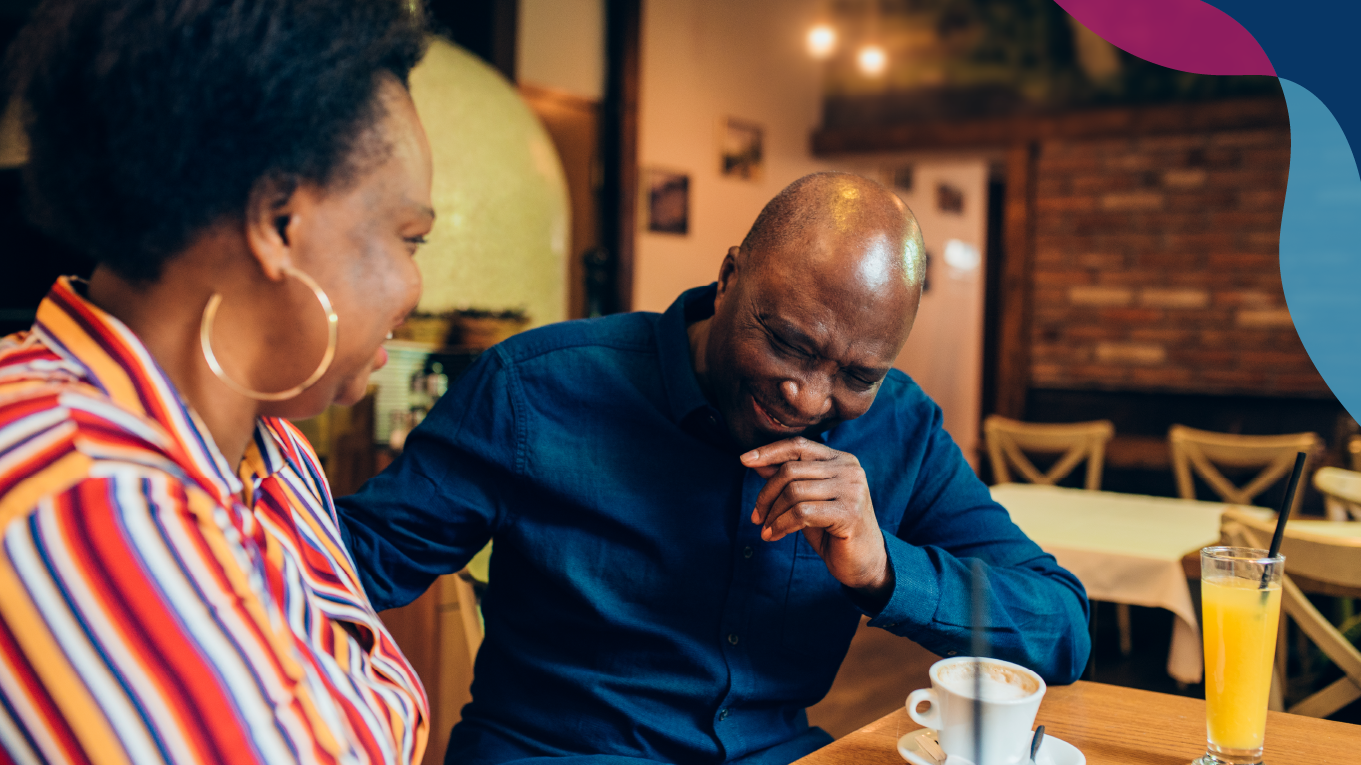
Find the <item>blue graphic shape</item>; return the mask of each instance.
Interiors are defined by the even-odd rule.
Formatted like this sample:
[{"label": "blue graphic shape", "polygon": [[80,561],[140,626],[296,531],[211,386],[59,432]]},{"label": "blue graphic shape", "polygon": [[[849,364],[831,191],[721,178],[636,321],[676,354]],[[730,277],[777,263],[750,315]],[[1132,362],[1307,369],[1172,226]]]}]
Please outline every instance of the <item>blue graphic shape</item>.
[{"label": "blue graphic shape", "polygon": [[[1279,78],[1297,83],[1316,96],[1328,107],[1353,145],[1361,145],[1361,98],[1357,98],[1357,78],[1361,70],[1361,47],[1356,44],[1357,29],[1361,29],[1361,1],[1347,0],[1204,0],[1209,4],[1222,10],[1239,23],[1257,40],[1270,60]],[[1138,0],[1114,0],[1126,2]]]},{"label": "blue graphic shape", "polygon": [[1290,168],[1279,243],[1281,276],[1286,300],[1296,329],[1317,370],[1352,417],[1361,420],[1361,282],[1361,178],[1345,133],[1327,106],[1305,87],[1284,78],[1280,79],[1289,112],[1291,136]]}]

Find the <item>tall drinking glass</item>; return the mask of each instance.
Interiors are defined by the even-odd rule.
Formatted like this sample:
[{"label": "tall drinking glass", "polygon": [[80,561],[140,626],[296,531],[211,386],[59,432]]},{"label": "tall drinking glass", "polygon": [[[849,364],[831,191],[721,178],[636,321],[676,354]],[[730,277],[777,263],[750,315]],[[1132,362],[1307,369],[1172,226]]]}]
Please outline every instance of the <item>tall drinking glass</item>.
[{"label": "tall drinking glass", "polygon": [[1257,765],[1262,762],[1266,718],[1279,619],[1284,556],[1268,557],[1268,551],[1254,548],[1211,547],[1201,550],[1207,728],[1207,753],[1193,765]]}]

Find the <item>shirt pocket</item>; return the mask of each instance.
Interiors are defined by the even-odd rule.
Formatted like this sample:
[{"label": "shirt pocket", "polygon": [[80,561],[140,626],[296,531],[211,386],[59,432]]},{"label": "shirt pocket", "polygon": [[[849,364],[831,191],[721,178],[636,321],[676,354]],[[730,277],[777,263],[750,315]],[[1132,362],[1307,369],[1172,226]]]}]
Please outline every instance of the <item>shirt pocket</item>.
[{"label": "shirt pocket", "polygon": [[797,532],[785,605],[782,640],[785,650],[801,656],[832,659],[838,662],[843,658],[858,625],[861,611],[847,598],[840,583],[831,575],[822,559],[807,541],[802,533]]}]

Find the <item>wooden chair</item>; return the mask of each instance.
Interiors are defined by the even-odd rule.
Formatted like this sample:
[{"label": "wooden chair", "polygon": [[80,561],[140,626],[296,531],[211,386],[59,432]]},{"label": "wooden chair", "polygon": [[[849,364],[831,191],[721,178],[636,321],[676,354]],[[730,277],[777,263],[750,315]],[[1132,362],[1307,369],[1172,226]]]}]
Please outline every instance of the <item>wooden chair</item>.
[{"label": "wooden chair", "polygon": [[1361,435],[1353,435],[1346,439],[1345,445],[1351,470],[1361,472]]},{"label": "wooden chair", "polygon": [[1324,496],[1326,514],[1329,520],[1336,521],[1361,520],[1361,472],[1333,467],[1323,467],[1316,472],[1313,479],[1315,488]]},{"label": "wooden chair", "polygon": [[474,579],[466,569],[455,574],[446,576],[437,580],[441,587],[440,612],[456,610],[458,614],[464,642],[466,656],[470,669],[475,660],[476,655],[484,636],[484,630],[479,611],[479,601],[473,586]]},{"label": "wooden chair", "polygon": [[[1317,434],[1310,432],[1272,436],[1250,436],[1203,431],[1180,425],[1172,425],[1168,435],[1174,473],[1179,494],[1184,499],[1196,499],[1193,474],[1198,475],[1226,503],[1248,505],[1265,490],[1290,473],[1297,453],[1304,450],[1311,459],[1322,449],[1322,441]],[[1238,486],[1225,477],[1217,465],[1238,468],[1261,468],[1261,473],[1245,484]],[[1298,492],[1291,513],[1296,513],[1303,496],[1303,492]]]},{"label": "wooden chair", "polygon": [[[990,414],[982,426],[996,484],[1012,481],[1009,463],[1030,483],[1053,485],[1067,476],[1086,458],[1087,464],[1084,488],[1093,491],[1100,490],[1105,449],[1114,434],[1114,426],[1109,420],[1069,423],[1028,423]],[[1118,602],[1116,608],[1121,654],[1127,657],[1132,653],[1132,632],[1129,605]],[[1063,453],[1047,472],[1041,473],[1026,455],[1026,451],[1044,454]]]},{"label": "wooden chair", "polygon": [[471,699],[470,689],[476,656],[484,637],[484,627],[480,612],[478,590],[488,577],[489,549],[478,554],[462,571],[438,577],[426,592],[407,606],[381,612],[381,617],[424,684],[430,708],[431,736],[424,763],[444,763],[447,733],[461,718],[461,710]]},{"label": "wooden chair", "polygon": [[[1012,479],[1009,465],[1014,467],[1020,475],[1031,483],[1053,485],[1067,476],[1085,459],[1087,463],[1085,489],[1099,491],[1106,444],[1114,434],[1113,424],[1107,420],[1058,424],[1022,422],[991,414],[985,421],[983,430],[996,483],[1009,483]],[[1041,473],[1026,455],[1026,451],[1062,455],[1047,472]]]},{"label": "wooden chair", "polygon": [[[1285,710],[1291,713],[1324,718],[1361,697],[1361,652],[1311,604],[1304,591],[1339,597],[1361,597],[1361,539],[1333,537],[1302,529],[1292,529],[1288,523],[1281,549],[1286,558],[1282,597],[1283,616],[1293,620],[1304,634],[1345,673],[1342,678]],[[1222,524],[1223,538],[1231,545],[1268,549],[1276,520],[1264,520],[1245,510],[1231,509],[1225,513]],[[1286,643],[1283,630],[1279,637],[1272,696],[1273,709],[1281,709],[1286,669],[1284,650]]]}]

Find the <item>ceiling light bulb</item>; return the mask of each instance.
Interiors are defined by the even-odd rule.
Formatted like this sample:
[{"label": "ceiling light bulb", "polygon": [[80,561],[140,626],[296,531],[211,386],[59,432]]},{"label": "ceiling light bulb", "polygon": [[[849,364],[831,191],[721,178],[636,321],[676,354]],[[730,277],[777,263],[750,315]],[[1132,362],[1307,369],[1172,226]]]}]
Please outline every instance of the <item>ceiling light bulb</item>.
[{"label": "ceiling light bulb", "polygon": [[832,27],[826,24],[819,24],[810,30],[807,37],[808,52],[815,58],[822,59],[831,55],[835,49],[837,40],[836,32]]},{"label": "ceiling light bulb", "polygon": [[877,45],[868,45],[861,49],[857,57],[859,66],[862,72],[869,76],[879,76],[885,72],[887,64],[887,57],[885,51]]}]

